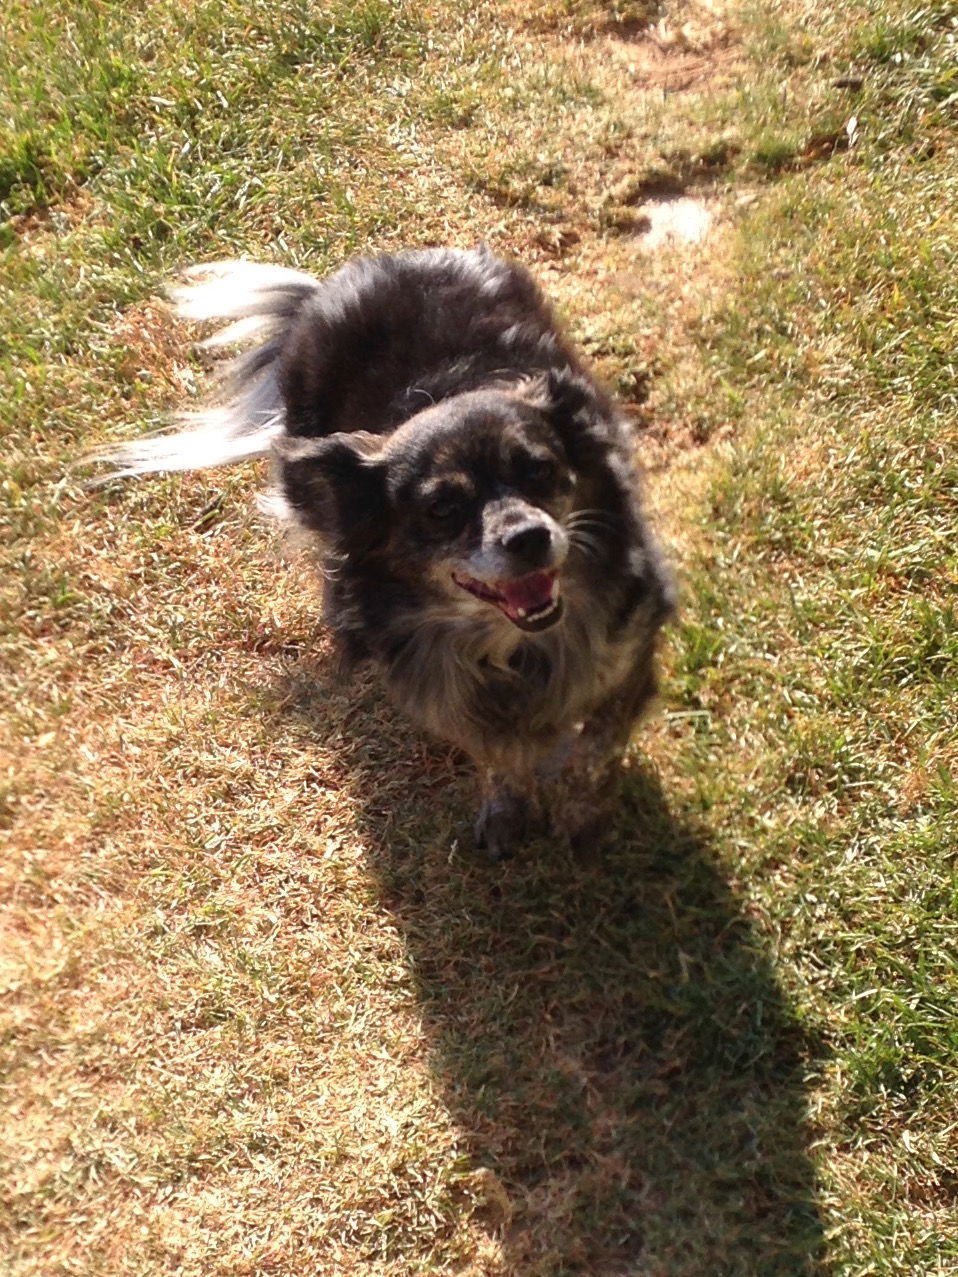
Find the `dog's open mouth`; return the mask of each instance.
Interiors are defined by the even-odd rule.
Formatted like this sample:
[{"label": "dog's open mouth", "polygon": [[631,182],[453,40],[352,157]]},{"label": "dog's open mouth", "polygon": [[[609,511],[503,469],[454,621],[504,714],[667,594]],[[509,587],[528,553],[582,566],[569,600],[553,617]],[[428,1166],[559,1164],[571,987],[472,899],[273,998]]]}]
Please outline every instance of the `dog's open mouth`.
[{"label": "dog's open mouth", "polygon": [[531,632],[547,629],[560,619],[563,607],[556,570],[533,573],[514,580],[485,582],[461,573],[453,572],[453,580],[461,587],[480,599],[494,605],[511,621],[521,629]]}]

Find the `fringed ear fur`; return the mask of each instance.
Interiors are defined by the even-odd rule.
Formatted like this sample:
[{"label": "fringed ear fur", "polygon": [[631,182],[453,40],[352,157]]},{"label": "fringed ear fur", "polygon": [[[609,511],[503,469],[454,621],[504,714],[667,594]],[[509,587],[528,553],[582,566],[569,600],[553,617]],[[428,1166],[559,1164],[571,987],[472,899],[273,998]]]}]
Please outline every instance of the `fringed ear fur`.
[{"label": "fringed ear fur", "polygon": [[319,439],[284,437],[275,444],[280,483],[284,496],[301,524],[319,534],[336,548],[354,554],[367,551],[385,539],[388,529],[388,506],[386,490],[386,463],[383,453],[383,440],[380,436],[358,431],[335,434]]},{"label": "fringed ear fur", "polygon": [[557,370],[552,370],[528,383],[523,396],[549,417],[561,439],[573,466],[585,465],[596,460],[615,444],[616,437],[611,408],[604,394],[590,380],[566,366]]},{"label": "fringed ear fur", "polygon": [[556,416],[572,419],[577,417],[592,421],[601,404],[595,388],[584,378],[567,367],[559,370],[550,370],[546,375],[546,388],[552,411]]}]

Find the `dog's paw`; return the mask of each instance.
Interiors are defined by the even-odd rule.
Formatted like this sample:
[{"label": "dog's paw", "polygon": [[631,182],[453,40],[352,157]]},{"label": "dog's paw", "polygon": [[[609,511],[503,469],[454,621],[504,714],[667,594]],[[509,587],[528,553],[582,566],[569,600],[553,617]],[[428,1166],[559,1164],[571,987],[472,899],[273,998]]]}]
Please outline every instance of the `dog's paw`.
[{"label": "dog's paw", "polygon": [[512,857],[527,834],[529,822],[529,809],[527,801],[515,794],[499,792],[487,798],[482,805],[475,824],[475,840],[477,848],[492,860],[499,861]]}]

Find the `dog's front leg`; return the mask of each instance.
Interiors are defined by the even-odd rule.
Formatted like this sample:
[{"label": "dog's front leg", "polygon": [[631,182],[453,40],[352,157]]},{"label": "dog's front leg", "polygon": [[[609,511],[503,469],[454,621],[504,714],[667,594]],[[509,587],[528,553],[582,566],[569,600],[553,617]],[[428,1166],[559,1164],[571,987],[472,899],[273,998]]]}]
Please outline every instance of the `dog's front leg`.
[{"label": "dog's front leg", "polygon": [[580,852],[590,851],[600,845],[610,824],[621,775],[620,763],[636,722],[656,690],[650,646],[639,653],[627,677],[593,712],[577,734],[569,738],[550,756],[542,773],[543,780],[551,781],[547,806],[553,831],[566,839]]},{"label": "dog's front leg", "polygon": [[580,739],[580,748],[584,764],[598,774],[621,758],[628,746],[635,724],[657,691],[653,658],[654,649],[651,644],[639,651],[633,663],[628,676],[593,713],[585,724]]},{"label": "dog's front leg", "polygon": [[483,789],[482,800],[475,826],[476,846],[494,860],[503,860],[512,856],[527,834],[529,826],[531,811],[529,799],[519,792],[500,775],[495,773],[486,773],[483,778]]}]

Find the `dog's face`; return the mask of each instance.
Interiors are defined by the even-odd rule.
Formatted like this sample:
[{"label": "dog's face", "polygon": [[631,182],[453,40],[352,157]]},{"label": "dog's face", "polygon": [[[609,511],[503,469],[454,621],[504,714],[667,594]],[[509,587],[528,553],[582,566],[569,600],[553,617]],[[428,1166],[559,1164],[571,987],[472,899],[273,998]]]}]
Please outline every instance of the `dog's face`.
[{"label": "dog's face", "polygon": [[425,572],[441,588],[461,599],[463,592],[501,612],[511,623],[528,632],[544,629],[558,621],[562,608],[560,574],[570,546],[562,523],[570,509],[576,481],[560,438],[544,413],[526,399],[492,391],[465,395],[424,412],[398,430],[388,444],[388,488],[395,517],[392,541],[399,554]]},{"label": "dog's face", "polygon": [[[301,519],[354,561],[368,555],[387,562],[391,573],[411,582],[427,582],[466,612],[494,608],[520,629],[531,633],[547,629],[562,617],[562,574],[571,547],[566,524],[575,507],[582,461],[583,422],[572,422],[575,406],[569,388],[542,382],[531,386],[464,393],[418,413],[389,436],[344,433],[319,440],[287,440],[281,450],[281,474],[286,496]],[[569,437],[573,425],[579,448]]]}]

